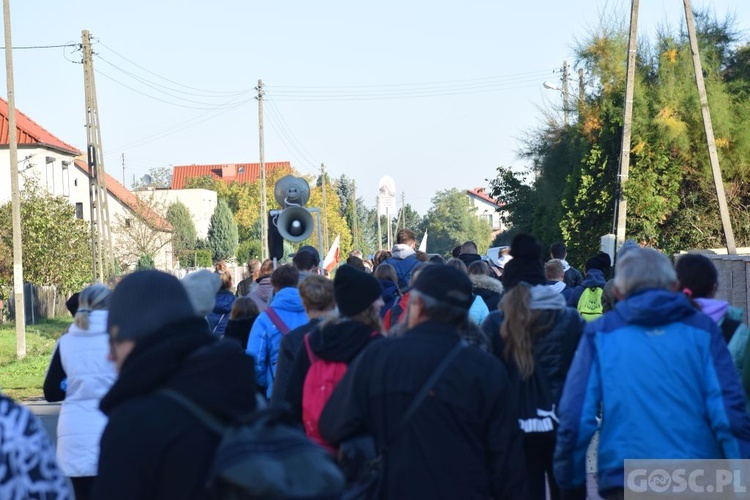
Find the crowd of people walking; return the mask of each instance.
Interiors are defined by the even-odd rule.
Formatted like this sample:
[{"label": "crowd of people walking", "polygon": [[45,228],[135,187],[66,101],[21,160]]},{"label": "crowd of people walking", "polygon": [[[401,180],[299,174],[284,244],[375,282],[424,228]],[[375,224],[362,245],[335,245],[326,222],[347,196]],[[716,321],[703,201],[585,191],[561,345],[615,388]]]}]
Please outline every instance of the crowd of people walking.
[{"label": "crowd of people walking", "polygon": [[[269,484],[305,484],[310,475],[326,478],[326,490],[309,488],[309,498],[426,498],[562,499],[588,497],[586,458],[594,435],[598,434],[597,492],[605,499],[623,499],[625,459],[750,459],[748,329],[741,310],[717,298],[718,274],[711,260],[700,254],[686,254],[673,261],[659,251],[627,241],[613,260],[606,252],[587,257],[583,274],[570,265],[564,243],[553,243],[548,252],[531,234],[517,234],[499,263],[482,257],[473,242],[459,242],[450,260],[417,252],[414,232],[401,229],[395,247],[365,260],[356,252],[329,277],[320,272],[320,254],[311,246],[301,246],[289,264],[249,261],[247,276],[235,286],[224,264],[179,279],[160,271],[138,271],[124,277],[113,289],[94,283],[68,302],[75,321],[57,343],[43,387],[47,401],[62,401],[56,455],[34,418],[6,398],[0,399],[1,498],[72,498],[67,476],[77,499],[211,499],[231,462],[251,480],[232,483],[232,489],[257,497],[270,496]],[[267,443],[252,447],[252,439],[276,433],[317,457],[301,467]],[[250,440],[229,455],[223,453],[237,437],[226,429],[243,429]],[[259,469],[251,455],[261,448],[274,467]]]}]

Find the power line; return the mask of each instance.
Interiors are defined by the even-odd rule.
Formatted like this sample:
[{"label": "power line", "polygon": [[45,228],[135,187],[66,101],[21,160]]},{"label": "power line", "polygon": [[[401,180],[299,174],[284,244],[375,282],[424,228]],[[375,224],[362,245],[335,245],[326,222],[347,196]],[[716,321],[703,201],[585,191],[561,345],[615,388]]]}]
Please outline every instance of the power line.
[{"label": "power line", "polygon": [[275,114],[282,127],[286,132],[293,144],[297,145],[300,151],[305,157],[311,165],[317,165],[321,163],[317,158],[308,151],[297,137],[279,109],[272,101],[268,101],[270,111]]},{"label": "power line", "polygon": [[273,113],[268,113],[269,122],[281,141],[286,147],[290,154],[296,158],[301,166],[302,166],[309,172],[313,172],[317,174],[317,170],[313,168],[309,161],[303,157],[305,156],[301,152],[289,137],[278,122]]},{"label": "power line", "polygon": [[211,110],[217,110],[231,108],[237,105],[252,101],[254,99],[250,98],[240,101],[232,101],[217,105],[209,103],[205,103],[199,102],[199,104],[203,104],[205,107],[190,106],[163,99],[149,94],[137,89],[114,78],[99,70],[94,70],[100,75],[136,93],[154,100],[170,105],[187,109],[210,111]]},{"label": "power line", "polygon": [[97,39],[98,43],[119,57],[144,71],[165,81],[184,88],[198,92],[218,94],[234,94],[246,92],[245,90],[237,91],[221,91],[207,90],[189,86],[162,76],[150,70],[128,58]]},{"label": "power line", "polygon": [[[97,58],[117,70],[139,82],[159,92],[161,92],[171,97],[189,102],[201,104],[208,104],[202,101],[195,101],[169,93],[174,92],[182,94],[210,99],[227,99],[227,94],[216,95],[218,94],[208,95],[205,93],[199,93],[181,90],[177,89],[149,80],[124,69],[114,64],[97,54]],[[253,91],[252,88],[236,92],[235,96],[245,95]]]},{"label": "power line", "polygon": [[[27,46],[13,46],[11,50],[24,50],[43,49],[47,49],[67,47],[80,45],[81,44],[74,43],[69,43],[57,45],[49,45]],[[5,49],[4,46],[0,48]]]}]

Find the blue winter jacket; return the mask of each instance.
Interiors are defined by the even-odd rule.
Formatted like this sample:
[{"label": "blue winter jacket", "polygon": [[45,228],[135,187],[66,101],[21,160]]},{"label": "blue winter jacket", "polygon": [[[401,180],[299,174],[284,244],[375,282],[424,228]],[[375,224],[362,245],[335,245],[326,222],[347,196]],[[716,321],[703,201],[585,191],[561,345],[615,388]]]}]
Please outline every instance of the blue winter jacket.
[{"label": "blue winter jacket", "polygon": [[419,262],[416,258],[415,253],[405,258],[402,258],[395,256],[383,262],[394,267],[398,278],[398,284],[399,288],[403,293],[408,287],[412,272],[414,268]]},{"label": "blue winter jacket", "polygon": [[230,314],[233,303],[236,299],[236,296],[227,290],[221,290],[216,295],[216,299],[214,308],[212,311],[206,318],[209,324],[210,331],[218,337],[223,337]]},{"label": "blue winter jacket", "polygon": [[[272,391],[280,342],[282,334],[269,317],[266,311],[262,311],[257,318],[250,331],[246,352],[255,359],[255,375],[258,386],[267,388],[267,397],[270,398]],[[308,322],[308,318],[304,308],[297,288],[287,287],[279,291],[273,298],[269,306],[274,310],[290,331]]]},{"label": "blue winter jacket", "polygon": [[614,310],[587,325],[566,380],[559,408],[560,425],[558,431],[553,473],[561,488],[574,488],[585,484],[587,446],[597,428],[596,418],[601,406],[602,418],[598,456],[599,491],[603,493],[614,488],[623,488],[624,459],[697,459],[750,457],[750,420],[745,410],[745,400],[739,378],[718,326],[711,318],[696,310],[684,295],[663,290],[650,289],[641,291],[618,303]]}]

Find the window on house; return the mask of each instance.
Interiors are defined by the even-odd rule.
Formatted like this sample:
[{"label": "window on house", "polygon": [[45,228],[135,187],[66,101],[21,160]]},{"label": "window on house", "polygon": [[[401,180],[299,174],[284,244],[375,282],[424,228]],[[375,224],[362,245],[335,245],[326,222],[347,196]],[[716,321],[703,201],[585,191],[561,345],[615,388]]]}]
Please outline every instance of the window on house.
[{"label": "window on house", "polygon": [[70,171],[69,167],[71,162],[63,161],[62,164],[62,192],[63,196],[70,197]]},{"label": "window on house", "polygon": [[128,218],[127,217],[124,221],[124,224],[126,228],[127,228],[131,227],[131,223],[132,219]]},{"label": "window on house", "polygon": [[46,157],[46,185],[51,194],[55,192],[54,174],[54,170],[55,158],[53,157]]},{"label": "window on house", "polygon": [[76,219],[83,219],[83,203],[79,202],[78,201],[75,205],[75,211]]}]

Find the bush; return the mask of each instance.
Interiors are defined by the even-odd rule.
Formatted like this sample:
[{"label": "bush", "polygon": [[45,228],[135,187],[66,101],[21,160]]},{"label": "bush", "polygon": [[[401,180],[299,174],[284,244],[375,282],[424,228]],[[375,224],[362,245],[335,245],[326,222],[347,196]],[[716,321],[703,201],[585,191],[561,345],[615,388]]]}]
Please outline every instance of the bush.
[{"label": "bush", "polygon": [[155,265],[153,257],[147,254],[141,256],[138,261],[136,268],[138,270],[142,270],[155,269]]},{"label": "bush", "polygon": [[256,259],[260,259],[261,253],[261,246],[259,241],[255,240],[246,240],[241,242],[238,248],[236,255],[236,259],[238,263],[245,263],[254,258]]},{"label": "bush", "polygon": [[205,249],[196,250],[185,255],[184,260],[185,261],[181,261],[183,267],[211,267],[213,263],[212,258],[211,250],[203,248]]}]

